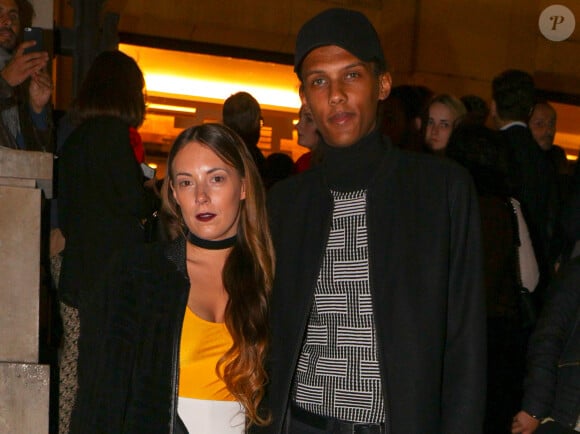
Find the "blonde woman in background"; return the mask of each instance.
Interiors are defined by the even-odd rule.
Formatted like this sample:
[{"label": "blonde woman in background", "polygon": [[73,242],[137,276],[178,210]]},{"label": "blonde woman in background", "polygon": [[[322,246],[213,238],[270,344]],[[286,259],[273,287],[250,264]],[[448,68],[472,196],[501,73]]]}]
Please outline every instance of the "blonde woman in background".
[{"label": "blonde woman in background", "polygon": [[430,102],[426,110],[425,145],[427,150],[435,154],[444,154],[450,137],[454,129],[461,121],[467,112],[463,103],[457,98],[449,94],[438,94]]}]

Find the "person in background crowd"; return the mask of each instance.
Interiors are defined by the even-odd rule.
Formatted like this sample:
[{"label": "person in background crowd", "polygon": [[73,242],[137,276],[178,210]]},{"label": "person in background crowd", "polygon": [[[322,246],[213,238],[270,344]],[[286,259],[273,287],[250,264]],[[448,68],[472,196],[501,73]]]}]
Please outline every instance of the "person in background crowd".
[{"label": "person in background crowd", "polygon": [[511,432],[515,434],[572,434],[580,432],[580,264],[580,258],[576,258],[562,267],[550,285],[548,293],[550,297],[542,313],[536,329],[530,339],[527,358],[528,365],[521,410],[514,416]]},{"label": "person in background crowd", "polygon": [[460,123],[467,112],[462,102],[454,96],[447,94],[438,94],[429,103],[426,112],[425,135],[425,144],[428,150],[434,154],[443,155],[452,132],[455,127]]},{"label": "person in background crowd", "polygon": [[252,155],[260,173],[264,179],[265,172],[265,158],[258,146],[260,136],[262,121],[262,117],[261,108],[257,100],[250,94],[246,92],[237,92],[226,99],[223,105],[222,112],[223,123],[235,131],[243,140]]},{"label": "person in background crowd", "polygon": [[[555,146],[554,142],[556,131],[557,114],[552,105],[547,102],[537,102],[534,106],[528,125],[533,136],[537,143],[543,151],[550,151]],[[563,152],[562,148],[557,147],[561,150],[557,153]]]},{"label": "person in background crowd", "polygon": [[580,166],[577,162],[570,180],[569,190],[561,208],[556,228],[556,234],[561,235],[561,249],[560,253],[559,264],[562,264],[575,257],[580,255]]},{"label": "person in background crowd", "polygon": [[[142,223],[154,210],[155,201],[144,186],[143,172],[131,142],[131,130],[141,126],[145,115],[144,82],[141,70],[133,59],[118,51],[104,51],[96,57],[70,110],[75,128],[63,145],[59,159],[58,223],[65,240],[58,290],[63,324],[63,348],[60,363],[59,432],[68,432],[71,411],[75,401],[77,386],[77,364],[92,357],[91,335],[101,318],[101,313],[91,297],[112,253],[127,246],[144,243],[145,237]],[[78,369],[78,382],[93,375],[91,371]]]},{"label": "person in background crowd", "polygon": [[538,281],[538,270],[526,225],[519,209],[519,203],[513,198],[508,179],[507,152],[496,132],[478,123],[462,123],[452,132],[445,155],[467,168],[473,178],[477,190],[481,215],[484,258],[484,278],[486,294],[488,365],[486,414],[484,428],[486,434],[508,433],[514,413],[519,409],[525,366],[525,354],[529,334],[534,324],[521,309],[520,297],[522,289],[535,289]]},{"label": "person in background crowd", "polygon": [[570,175],[570,167],[564,149],[554,143],[555,136],[556,132],[557,114],[553,106],[546,102],[537,102],[534,106],[528,125],[533,136],[536,142],[543,151],[547,154],[549,159],[556,169],[558,174],[563,175]]},{"label": "person in background crowd", "polygon": [[300,82],[301,103],[309,107],[322,139],[324,158],[321,165],[277,183],[269,192],[268,205],[276,256],[276,271],[270,311],[271,341],[268,370],[270,377],[263,405],[264,414],[271,414],[272,424],[252,430],[257,433],[358,433],[423,434],[481,433],[485,400],[485,302],[482,284],[482,257],[477,196],[467,171],[446,159],[399,150],[384,137],[377,122],[377,104],[389,96],[392,82],[377,32],[364,14],[353,10],[333,7],[318,14],[304,24],[297,35],[294,68]]},{"label": "person in background crowd", "polygon": [[296,173],[295,163],[289,155],[282,152],[276,152],[266,156],[264,182],[266,190],[268,190],[276,183]]},{"label": "person in background crowd", "polygon": [[554,190],[550,195],[548,235],[550,239],[550,248],[549,257],[551,261],[557,261],[559,257],[566,248],[564,236],[557,222],[560,217],[561,210],[568,198],[572,176],[572,171],[564,149],[554,143],[556,131],[557,114],[552,105],[547,102],[544,101],[535,103],[532,114],[529,120],[528,125],[533,137],[545,156],[551,164],[557,180],[553,185]]},{"label": "person in background crowd", "polygon": [[398,147],[414,151],[422,151],[424,141],[420,134],[423,130],[423,122],[422,117],[426,106],[433,94],[431,90],[424,86],[408,85],[400,85],[393,88],[388,98],[379,102],[379,117],[378,121],[382,132],[387,135],[393,144]]},{"label": "person in background crowd", "polygon": [[488,105],[484,99],[476,95],[463,95],[460,99],[464,105],[467,112],[462,122],[469,123],[473,123],[481,125],[486,125],[487,120],[489,116],[490,110]]},{"label": "person in background crowd", "polygon": [[54,152],[54,145],[52,136],[50,100],[52,92],[52,83],[47,70],[49,56],[44,47],[39,47],[41,51],[25,52],[25,50],[34,47],[35,42],[31,41],[21,42],[24,27],[30,26],[34,11],[31,4],[26,0],[0,0],[0,146],[17,149],[36,151]]},{"label": "person in background crowd", "polygon": [[274,272],[274,255],[269,233],[263,185],[251,155],[237,134],[224,125],[211,123],[189,128],[178,136],[168,156],[168,173],[162,189],[163,207],[171,240],[128,248],[114,257],[99,292],[93,298],[94,303],[103,307],[97,333],[93,335],[92,357],[84,360],[92,375],[82,379],[71,432],[75,434],[117,433],[223,434],[246,432],[247,426],[267,423],[267,418],[259,417],[257,410],[267,379],[264,363],[268,342],[268,299]]},{"label": "person in background crowd", "polygon": [[298,134],[298,144],[310,150],[306,153],[299,157],[295,164],[296,169],[296,173],[302,172],[320,163],[322,158],[321,151],[319,144],[321,140],[309,108],[302,105],[299,111],[299,120],[296,125],[296,129]]},{"label": "person in background crowd", "polygon": [[550,227],[554,224],[550,220],[550,205],[557,180],[555,171],[535,141],[528,127],[527,123],[532,112],[534,104],[535,90],[533,78],[525,71],[510,69],[499,74],[492,80],[492,91],[491,116],[508,152],[510,181],[514,189],[514,197],[520,202],[530,233],[540,268],[541,276],[539,291],[535,292],[541,296],[553,273],[550,264]]}]

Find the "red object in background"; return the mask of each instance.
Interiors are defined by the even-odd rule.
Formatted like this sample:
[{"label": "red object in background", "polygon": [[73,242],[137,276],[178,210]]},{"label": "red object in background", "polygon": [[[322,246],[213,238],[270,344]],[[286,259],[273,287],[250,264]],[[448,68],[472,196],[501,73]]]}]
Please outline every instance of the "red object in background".
[{"label": "red object in background", "polygon": [[296,173],[300,173],[310,168],[311,162],[312,152],[308,152],[299,157],[295,164],[296,172]]},{"label": "red object in background", "polygon": [[130,141],[135,156],[138,163],[143,163],[145,160],[145,152],[141,136],[139,132],[133,127],[129,127]]}]

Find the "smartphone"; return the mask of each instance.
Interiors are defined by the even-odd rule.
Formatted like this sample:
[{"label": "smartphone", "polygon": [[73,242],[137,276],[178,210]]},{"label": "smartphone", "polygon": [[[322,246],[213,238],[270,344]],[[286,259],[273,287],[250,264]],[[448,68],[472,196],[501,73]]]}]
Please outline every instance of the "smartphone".
[{"label": "smartphone", "polygon": [[29,41],[33,40],[37,43],[34,46],[26,48],[24,51],[25,54],[29,53],[34,52],[44,51],[43,36],[43,29],[39,27],[25,27],[23,30],[23,41]]}]

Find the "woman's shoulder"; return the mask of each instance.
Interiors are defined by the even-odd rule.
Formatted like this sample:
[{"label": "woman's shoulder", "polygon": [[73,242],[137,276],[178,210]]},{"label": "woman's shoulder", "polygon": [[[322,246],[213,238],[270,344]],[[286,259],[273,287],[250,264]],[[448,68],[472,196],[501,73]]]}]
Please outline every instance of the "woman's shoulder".
[{"label": "woman's shoulder", "polygon": [[69,137],[74,137],[75,134],[77,134],[88,131],[107,129],[116,129],[129,130],[129,126],[126,122],[121,119],[117,117],[111,116],[96,116],[84,120],[79,123],[73,124],[73,129]]},{"label": "woman's shoulder", "polygon": [[121,134],[126,135],[127,141],[129,140],[129,127],[125,122],[118,118],[110,116],[102,116],[100,117],[90,118],[75,126],[64,142],[61,153],[66,153],[66,150],[81,145],[85,146],[92,141],[98,142],[101,145],[109,141],[102,139],[106,136],[110,137],[111,135]]},{"label": "woman's shoulder", "polygon": [[129,126],[126,122],[119,118],[114,116],[98,116],[87,119],[79,125],[79,128],[88,128],[105,127],[116,128],[129,129]]}]

